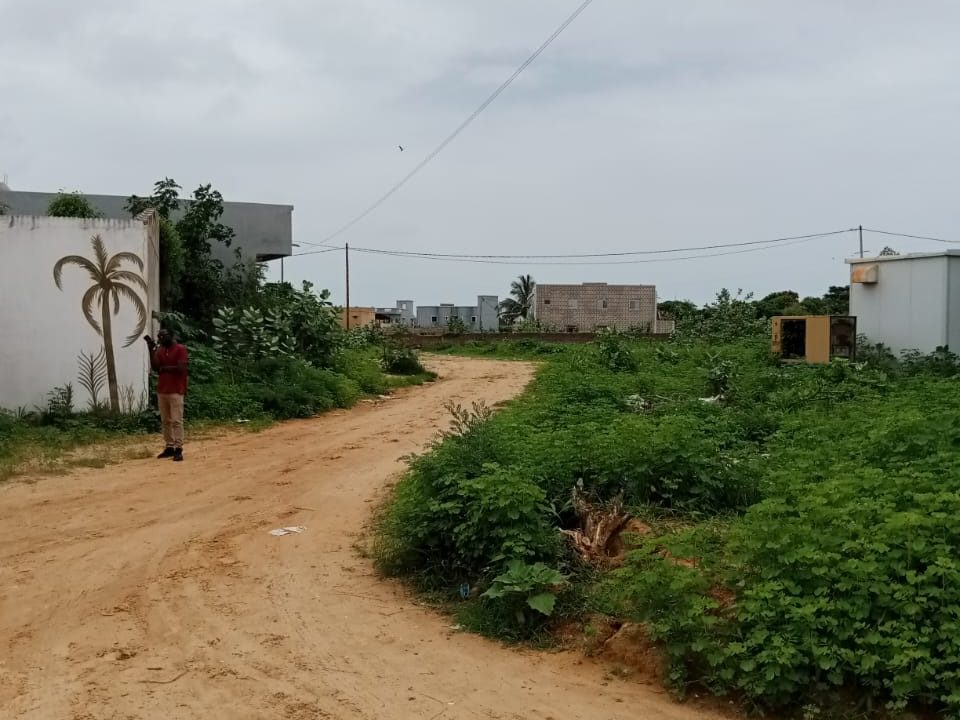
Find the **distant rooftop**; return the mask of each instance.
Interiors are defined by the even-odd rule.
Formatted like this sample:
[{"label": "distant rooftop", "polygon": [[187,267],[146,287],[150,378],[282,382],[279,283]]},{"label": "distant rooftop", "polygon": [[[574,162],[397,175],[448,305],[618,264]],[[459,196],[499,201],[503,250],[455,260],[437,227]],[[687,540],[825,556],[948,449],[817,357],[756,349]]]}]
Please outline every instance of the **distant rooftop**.
[{"label": "distant rooftop", "polygon": [[[243,256],[261,261],[267,261],[290,256],[292,252],[292,219],[293,205],[284,205],[225,201],[221,221],[235,231],[235,237],[229,248],[219,243],[212,247],[213,254],[226,264],[232,264],[235,258],[235,250],[239,248]],[[0,186],[5,204],[9,206],[10,215],[45,216],[51,201],[56,197],[57,193],[17,191],[9,190],[5,185]],[[84,194],[87,199],[104,217],[112,219],[131,219],[125,208],[128,196]],[[186,200],[182,200],[181,207],[186,208]]]},{"label": "distant rooftop", "polygon": [[960,249],[950,249],[941,251],[914,253],[856,258],[848,258],[845,262],[850,265],[865,263],[890,262],[904,260],[944,257],[960,257]]}]

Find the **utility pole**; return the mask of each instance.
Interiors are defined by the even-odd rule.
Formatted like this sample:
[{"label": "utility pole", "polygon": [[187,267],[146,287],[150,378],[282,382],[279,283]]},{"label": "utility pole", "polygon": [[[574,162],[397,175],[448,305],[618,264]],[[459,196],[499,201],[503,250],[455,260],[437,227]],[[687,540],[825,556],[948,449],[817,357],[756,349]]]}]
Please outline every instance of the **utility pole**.
[{"label": "utility pole", "polygon": [[858,229],[859,231],[859,256],[861,259],[864,257],[863,238],[863,228],[861,224]]},{"label": "utility pole", "polygon": [[284,283],[284,258],[285,257],[281,256],[281,283]]},{"label": "utility pole", "polygon": [[346,296],[345,319],[345,329],[350,330],[350,281],[349,258],[349,244],[345,242],[345,260],[346,282]]}]

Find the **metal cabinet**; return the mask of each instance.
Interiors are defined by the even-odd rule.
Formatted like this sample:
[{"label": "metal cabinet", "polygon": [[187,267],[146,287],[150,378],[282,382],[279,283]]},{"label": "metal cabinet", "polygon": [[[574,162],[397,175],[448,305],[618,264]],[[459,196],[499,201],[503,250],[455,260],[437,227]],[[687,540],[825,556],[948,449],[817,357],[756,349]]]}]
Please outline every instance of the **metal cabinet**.
[{"label": "metal cabinet", "polygon": [[827,363],[836,358],[854,360],[856,355],[856,316],[777,316],[772,319],[772,352],[785,362],[808,363]]}]

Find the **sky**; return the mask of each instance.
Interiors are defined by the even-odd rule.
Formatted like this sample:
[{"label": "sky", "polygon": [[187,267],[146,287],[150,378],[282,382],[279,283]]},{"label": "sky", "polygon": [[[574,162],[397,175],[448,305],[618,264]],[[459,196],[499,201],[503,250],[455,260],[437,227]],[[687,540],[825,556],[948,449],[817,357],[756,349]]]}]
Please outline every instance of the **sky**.
[{"label": "sky", "polygon": [[[635,251],[754,241],[862,226],[960,240],[960,91],[959,3],[949,0],[768,0],[764,2],[597,0],[469,127],[406,186],[332,244],[410,251],[513,255]],[[215,0],[148,3],[137,0],[0,0],[0,172],[15,190],[51,191],[62,188],[109,194],[147,194],[155,180],[172,176],[187,190],[209,181],[230,200],[294,205],[294,240],[305,253],[368,207],[444,139],[580,4],[580,0]],[[479,294],[506,295],[511,278],[527,272],[540,282],[654,283],[660,298],[707,302],[722,286],[762,294],[787,288],[809,296],[848,279],[844,258],[857,252],[856,232],[748,253],[670,262],[576,266],[460,263],[351,253],[351,304],[391,306],[396,299],[467,304]],[[309,280],[344,302],[343,252],[329,252],[285,260],[286,280]],[[941,250],[944,244],[864,234],[868,255],[888,245],[901,252]]]}]

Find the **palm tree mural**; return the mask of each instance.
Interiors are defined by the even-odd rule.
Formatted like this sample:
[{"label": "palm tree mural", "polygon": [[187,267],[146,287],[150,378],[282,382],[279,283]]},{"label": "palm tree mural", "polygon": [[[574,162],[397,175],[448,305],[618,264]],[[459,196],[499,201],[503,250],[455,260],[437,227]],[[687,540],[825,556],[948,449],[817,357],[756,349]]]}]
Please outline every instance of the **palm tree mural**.
[{"label": "palm tree mural", "polygon": [[514,322],[518,319],[526,319],[531,309],[534,291],[536,284],[532,277],[528,274],[520,276],[511,283],[510,298],[503,300],[500,305],[500,316],[508,322]]},{"label": "palm tree mural", "polygon": [[[68,255],[58,260],[53,269],[54,282],[62,292],[62,271],[65,266],[74,265],[86,271],[93,283],[84,294],[81,301],[81,309],[87,321],[102,338],[107,370],[107,376],[111,410],[117,413],[120,409],[119,392],[113,343],[112,315],[119,314],[121,297],[132,304],[137,314],[137,326],[126,338],[123,347],[130,347],[143,334],[147,320],[146,307],[136,288],[147,292],[147,284],[139,273],[123,268],[124,263],[133,264],[141,273],[144,268],[143,260],[132,252],[120,252],[110,257],[101,237],[97,235],[91,239],[94,260],[78,255]],[[99,323],[94,314],[94,303],[99,303],[100,319]]]}]

